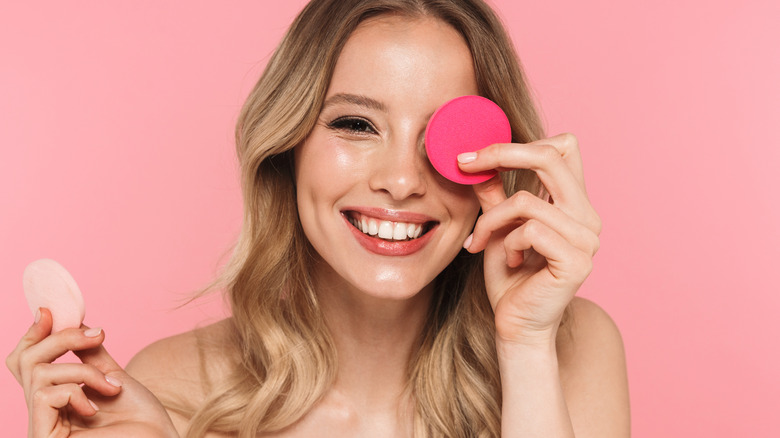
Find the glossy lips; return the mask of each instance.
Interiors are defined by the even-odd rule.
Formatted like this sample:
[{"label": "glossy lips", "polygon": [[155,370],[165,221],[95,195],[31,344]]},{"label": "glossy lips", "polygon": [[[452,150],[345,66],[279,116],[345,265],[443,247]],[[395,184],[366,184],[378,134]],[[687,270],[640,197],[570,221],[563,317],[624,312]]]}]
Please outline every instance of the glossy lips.
[{"label": "glossy lips", "polygon": [[416,214],[404,212],[392,212],[379,209],[362,209],[362,211],[348,210],[342,212],[343,217],[354,236],[363,247],[376,254],[393,256],[408,255],[420,250],[430,239],[430,231],[436,227],[437,223],[429,218]]},{"label": "glossy lips", "polygon": [[499,106],[490,100],[480,96],[468,95],[450,100],[439,108],[429,120],[425,135],[425,145],[428,157],[435,169],[447,179],[460,184],[476,184],[487,180],[497,174],[496,170],[476,173],[465,173],[458,168],[457,157],[461,153],[475,151],[496,143],[509,143],[512,139],[511,127],[506,116]]}]

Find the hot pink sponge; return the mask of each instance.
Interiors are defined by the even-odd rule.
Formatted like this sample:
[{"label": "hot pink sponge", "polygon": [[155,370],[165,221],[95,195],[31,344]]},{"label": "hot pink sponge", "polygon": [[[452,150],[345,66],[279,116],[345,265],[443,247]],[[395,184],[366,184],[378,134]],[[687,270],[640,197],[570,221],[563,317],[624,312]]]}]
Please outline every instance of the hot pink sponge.
[{"label": "hot pink sponge", "polygon": [[54,260],[48,259],[42,259],[30,263],[23,272],[23,287],[28,304],[33,314],[41,307],[48,308],[51,312],[53,320],[52,332],[60,331],[66,328],[76,328],[80,327],[85,315],[85,308],[83,298],[78,286],[73,278],[67,270]]},{"label": "hot pink sponge", "polygon": [[457,157],[461,153],[475,151],[496,143],[510,143],[512,138],[511,127],[506,116],[499,106],[490,100],[480,96],[468,95],[452,99],[437,109],[428,122],[425,135],[425,145],[428,157],[435,169],[446,178],[459,184],[476,184],[487,180],[496,175],[496,171],[488,171],[476,173],[465,173],[458,168]]}]

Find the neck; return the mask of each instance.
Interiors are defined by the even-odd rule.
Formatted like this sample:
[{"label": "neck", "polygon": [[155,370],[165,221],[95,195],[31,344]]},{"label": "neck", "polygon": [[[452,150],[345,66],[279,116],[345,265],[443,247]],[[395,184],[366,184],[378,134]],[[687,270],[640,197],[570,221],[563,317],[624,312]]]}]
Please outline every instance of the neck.
[{"label": "neck", "polygon": [[350,287],[334,273],[316,276],[315,282],[322,311],[337,349],[339,368],[333,390],[351,403],[362,408],[386,409],[392,406],[399,407],[408,381],[408,365],[412,354],[417,348],[429,309],[432,287],[428,287],[416,295],[402,300],[377,297]]}]

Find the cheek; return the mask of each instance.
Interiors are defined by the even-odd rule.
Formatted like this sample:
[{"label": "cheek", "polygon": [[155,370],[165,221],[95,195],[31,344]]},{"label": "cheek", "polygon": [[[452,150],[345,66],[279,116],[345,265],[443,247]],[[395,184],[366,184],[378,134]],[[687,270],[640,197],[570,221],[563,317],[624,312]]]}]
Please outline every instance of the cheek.
[{"label": "cheek", "polygon": [[363,158],[342,141],[322,135],[314,135],[296,150],[296,182],[299,187],[311,186],[316,187],[324,185],[332,187],[342,185],[365,173],[365,164]]},{"label": "cheek", "polygon": [[446,187],[445,194],[447,205],[450,206],[449,210],[452,217],[457,218],[470,225],[473,225],[477,218],[480,210],[480,205],[472,187],[453,183],[448,181],[449,185]]},{"label": "cheek", "polygon": [[345,200],[361,183],[361,175],[365,173],[365,165],[360,154],[338,139],[322,135],[313,135],[296,150],[295,158],[297,201],[299,218],[306,234],[310,239],[316,236],[329,235],[340,219],[338,209],[339,201]]}]

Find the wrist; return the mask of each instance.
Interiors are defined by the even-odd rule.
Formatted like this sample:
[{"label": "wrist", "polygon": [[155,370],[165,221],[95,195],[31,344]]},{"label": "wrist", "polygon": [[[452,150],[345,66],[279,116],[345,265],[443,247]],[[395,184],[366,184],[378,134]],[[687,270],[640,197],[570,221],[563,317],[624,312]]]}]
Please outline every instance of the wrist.
[{"label": "wrist", "polygon": [[496,348],[499,359],[521,359],[526,360],[534,358],[537,359],[543,359],[547,357],[557,357],[555,335],[546,337],[525,338],[521,341],[513,339],[509,340],[498,337],[496,339]]},{"label": "wrist", "polygon": [[523,330],[514,330],[510,333],[505,333],[500,330],[496,331],[496,343],[498,348],[523,349],[539,350],[555,346],[558,329],[558,324],[545,329]]}]

